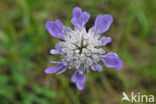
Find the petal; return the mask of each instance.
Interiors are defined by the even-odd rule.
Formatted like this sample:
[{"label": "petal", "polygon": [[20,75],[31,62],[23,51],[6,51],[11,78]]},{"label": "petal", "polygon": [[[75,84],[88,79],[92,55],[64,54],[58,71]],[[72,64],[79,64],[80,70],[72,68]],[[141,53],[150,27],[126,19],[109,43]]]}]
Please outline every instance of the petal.
[{"label": "petal", "polygon": [[88,12],[84,11],[81,19],[82,23],[82,26],[86,26],[85,25],[88,21],[90,17],[90,14]]},{"label": "petal", "polygon": [[60,51],[55,49],[51,49],[50,52],[50,54],[62,54],[62,52],[60,52]]},{"label": "petal", "polygon": [[59,49],[63,49],[62,48],[58,43],[57,45],[56,43],[55,48],[59,50]]},{"label": "petal", "polygon": [[71,22],[75,27],[80,28],[81,27],[80,22],[79,23],[76,17],[72,17]]},{"label": "petal", "polygon": [[59,64],[63,64],[63,62],[54,61],[50,61],[50,63]]},{"label": "petal", "polygon": [[78,79],[80,75],[78,70],[72,75],[71,80],[72,82],[76,82]]},{"label": "petal", "polygon": [[115,68],[116,70],[120,70],[123,66],[123,64],[121,60],[119,58],[117,54],[113,52],[110,52],[108,53],[101,58],[101,59],[105,66],[111,68]]},{"label": "petal", "polygon": [[91,66],[92,70],[95,71],[97,70],[95,68],[92,64]]},{"label": "petal", "polygon": [[55,75],[58,75],[66,71],[67,67],[64,66],[61,71],[60,71]]},{"label": "petal", "polygon": [[82,11],[81,8],[77,7],[75,7],[72,12],[73,14],[73,16],[78,17],[80,17],[82,15]]},{"label": "petal", "polygon": [[50,50],[50,54],[62,54],[62,47],[58,44],[56,44],[55,47],[57,49],[52,49]]},{"label": "petal", "polygon": [[55,48],[61,52],[62,54],[62,48],[58,43],[57,45],[56,43]]},{"label": "petal", "polygon": [[56,44],[55,47],[57,49],[52,49],[50,50],[50,54],[62,54],[62,47],[58,44]]},{"label": "petal", "polygon": [[80,90],[84,89],[84,85],[86,78],[84,74],[85,73],[81,73],[81,75],[79,71],[77,74],[78,74],[77,77],[76,85],[79,90]]},{"label": "petal", "polygon": [[46,22],[46,28],[50,34],[54,37],[62,39],[64,39],[64,27],[61,21],[59,20],[55,20],[57,21],[50,21]]},{"label": "petal", "polygon": [[84,73],[80,70],[78,70],[72,75],[71,80],[73,82],[79,82],[84,83],[86,79]]},{"label": "petal", "polygon": [[98,15],[96,18],[94,25],[94,30],[95,34],[97,34],[98,35],[103,33],[107,31],[112,23],[113,21],[113,17],[110,15]]},{"label": "petal", "polygon": [[76,83],[76,85],[79,90],[83,90],[84,88],[84,83]]},{"label": "petal", "polygon": [[65,66],[61,65],[55,65],[57,66],[50,67],[46,69],[45,68],[45,73],[49,74],[54,73],[58,70],[63,68]]},{"label": "petal", "polygon": [[106,44],[111,42],[113,40],[109,37],[103,36],[101,39],[102,45],[106,45]]},{"label": "petal", "polygon": [[98,64],[95,64],[90,67],[92,67],[98,71],[101,72],[103,71],[103,67],[102,66]]},{"label": "petal", "polygon": [[76,72],[72,75],[71,80],[72,82],[76,82],[77,80]]},{"label": "petal", "polygon": [[73,82],[75,82],[78,89],[81,90],[84,88],[84,84],[86,79],[85,75],[80,69],[78,70],[72,75],[71,80]]},{"label": "petal", "polygon": [[65,34],[67,34],[71,32],[73,30],[69,27],[65,27],[64,32],[65,30]]},{"label": "petal", "polygon": [[55,22],[60,29],[63,29],[64,27],[62,23],[58,18]]},{"label": "petal", "polygon": [[85,83],[86,78],[84,73],[81,73],[81,75],[78,71],[77,76],[77,83]]},{"label": "petal", "polygon": [[77,28],[83,28],[88,21],[90,17],[90,14],[87,12],[82,12],[81,8],[77,7],[76,6],[73,10],[73,16],[71,20],[71,23]]}]

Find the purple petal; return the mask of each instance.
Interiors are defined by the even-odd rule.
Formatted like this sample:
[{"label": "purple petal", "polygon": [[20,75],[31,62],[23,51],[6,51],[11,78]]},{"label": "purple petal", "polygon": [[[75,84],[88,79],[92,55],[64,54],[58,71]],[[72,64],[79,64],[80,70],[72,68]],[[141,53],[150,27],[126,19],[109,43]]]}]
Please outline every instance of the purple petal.
[{"label": "purple petal", "polygon": [[50,21],[46,22],[46,28],[50,34],[54,37],[59,38],[64,40],[64,27],[62,23],[58,18],[56,21]]},{"label": "purple petal", "polygon": [[113,21],[113,17],[110,15],[98,15],[96,18],[94,25],[94,30],[95,34],[97,34],[98,35],[103,33],[107,31],[112,23]]},{"label": "purple petal", "polygon": [[80,17],[82,15],[82,11],[81,8],[77,7],[75,7],[72,12],[75,17]]},{"label": "purple petal", "polygon": [[55,48],[60,51],[61,54],[62,52],[62,48],[58,43],[57,45],[56,43]]},{"label": "purple petal", "polygon": [[77,80],[76,72],[72,75],[71,80],[72,82],[76,82]]},{"label": "purple petal", "polygon": [[103,36],[101,39],[102,45],[106,45],[106,44],[111,42],[113,40],[109,37]]},{"label": "purple petal", "polygon": [[77,83],[84,83],[86,79],[85,76],[85,74],[83,73],[80,74],[78,71],[77,78]]},{"label": "purple petal", "polygon": [[60,71],[55,75],[58,75],[66,71],[67,67],[64,66],[61,71]]},{"label": "purple petal", "polygon": [[55,22],[60,29],[63,29],[64,27],[62,23],[58,18]]},{"label": "purple petal", "polygon": [[54,61],[50,61],[50,63],[59,64],[63,64],[63,62]]},{"label": "purple petal", "polygon": [[86,23],[87,23],[90,17],[90,14],[87,12],[82,12],[81,8],[77,7],[76,6],[73,10],[73,16],[71,20],[71,22],[76,28],[80,28],[84,27]]},{"label": "purple petal", "polygon": [[62,54],[62,47],[58,44],[56,44],[55,47],[57,49],[52,49],[50,50],[50,54]]},{"label": "purple petal", "polygon": [[88,12],[84,11],[82,16],[81,19],[83,28],[88,21],[90,17],[90,14]]},{"label": "purple petal", "polygon": [[50,54],[62,54],[62,52],[60,52],[60,51],[55,49],[51,49],[50,52]]},{"label": "purple petal", "polygon": [[115,68],[116,70],[120,70],[123,66],[123,64],[121,60],[119,58],[117,54],[113,52],[110,52],[108,53],[101,58],[101,59],[105,66],[111,68]]},{"label": "purple petal", "polygon": [[96,70],[95,69],[100,72],[104,71],[103,70],[103,67],[101,65],[97,64],[93,64],[92,67],[91,65],[92,69]]},{"label": "purple petal", "polygon": [[68,33],[72,31],[73,30],[69,27],[65,27],[64,31],[66,32],[64,33]]},{"label": "purple petal", "polygon": [[72,75],[71,79],[73,83],[74,82],[75,82],[82,77],[84,77],[82,71],[78,70]]},{"label": "purple petal", "polygon": [[91,65],[92,70],[95,71],[96,71],[95,67]]},{"label": "purple petal", "polygon": [[81,90],[84,88],[84,85],[86,78],[84,74],[85,73],[79,72],[79,70],[77,71],[73,74],[71,78],[72,82],[75,82],[78,89]]},{"label": "purple petal", "polygon": [[55,65],[57,66],[50,67],[46,69],[45,68],[45,73],[49,74],[54,73],[60,69],[61,69],[65,66],[61,65]]},{"label": "purple petal", "polygon": [[61,50],[63,48],[58,44],[56,44],[55,47],[56,49]]},{"label": "purple petal", "polygon": [[84,88],[84,83],[76,83],[76,85],[79,90],[83,90]]}]

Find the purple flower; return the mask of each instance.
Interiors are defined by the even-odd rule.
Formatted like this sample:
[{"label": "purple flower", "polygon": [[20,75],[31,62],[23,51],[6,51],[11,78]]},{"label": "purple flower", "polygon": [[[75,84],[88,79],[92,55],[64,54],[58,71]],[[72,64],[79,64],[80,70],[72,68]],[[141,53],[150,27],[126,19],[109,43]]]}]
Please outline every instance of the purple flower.
[{"label": "purple flower", "polygon": [[62,41],[56,44],[55,49],[51,49],[50,52],[52,54],[59,54],[63,57],[61,62],[50,61],[52,62],[50,63],[57,64],[56,66],[50,67],[45,70],[45,73],[49,74],[54,73],[60,70],[57,74],[57,75],[62,73],[66,71],[68,69],[75,69],[75,73],[72,75],[71,80],[72,82],[76,83],[77,88],[80,90],[84,89],[85,82],[86,78],[85,76],[85,72],[89,72],[91,68],[94,71],[98,70],[96,71],[102,72],[103,68],[98,62],[102,61],[105,66],[109,68],[115,68],[116,70],[120,70],[123,66],[123,64],[116,53],[112,52],[105,54],[105,51],[101,48],[99,47],[104,46],[113,40],[109,37],[103,36],[101,37],[100,35],[108,30],[113,21],[113,19],[111,15],[99,15],[97,16],[93,27],[89,29],[88,33],[85,28],[85,26],[88,21],[90,17],[89,13],[85,11],[83,12],[80,7],[75,7],[73,10],[73,16],[71,20],[71,22],[74,26],[76,28],[72,29],[69,27],[64,26],[60,20],[52,21],[48,21],[46,24],[46,28],[48,31],[53,37],[61,39]]}]

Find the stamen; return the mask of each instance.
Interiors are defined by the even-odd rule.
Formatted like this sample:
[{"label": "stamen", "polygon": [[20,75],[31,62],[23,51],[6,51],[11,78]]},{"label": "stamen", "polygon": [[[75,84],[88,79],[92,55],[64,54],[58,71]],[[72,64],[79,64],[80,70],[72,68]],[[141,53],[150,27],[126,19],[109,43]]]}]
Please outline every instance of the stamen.
[{"label": "stamen", "polygon": [[61,43],[62,49],[64,53],[64,54],[63,60],[68,62],[66,63],[70,63],[69,66],[70,68],[74,68],[78,69],[81,68],[85,71],[84,72],[89,70],[89,66],[94,63],[97,63],[99,60],[99,56],[104,53],[103,52],[102,49],[98,48],[98,46],[101,46],[101,43],[98,37],[100,36],[97,36],[92,32],[87,33],[85,29],[79,30],[75,29],[77,30],[71,31],[66,33],[65,40],[65,42]]}]

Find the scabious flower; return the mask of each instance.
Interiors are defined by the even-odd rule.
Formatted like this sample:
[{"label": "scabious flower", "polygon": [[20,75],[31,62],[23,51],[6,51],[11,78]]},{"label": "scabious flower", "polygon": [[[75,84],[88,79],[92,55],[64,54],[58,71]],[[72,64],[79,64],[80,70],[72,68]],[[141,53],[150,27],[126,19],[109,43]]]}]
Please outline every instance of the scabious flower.
[{"label": "scabious flower", "polygon": [[72,82],[76,83],[77,88],[80,90],[84,89],[84,84],[86,79],[85,74],[85,72],[89,72],[90,70],[102,72],[103,68],[98,62],[102,61],[105,66],[109,68],[115,68],[116,70],[120,70],[123,66],[123,64],[116,53],[112,52],[106,53],[101,47],[106,45],[106,44],[111,42],[113,40],[109,37],[103,36],[100,35],[105,32],[109,29],[109,28],[113,21],[113,19],[111,15],[98,15],[96,18],[94,25],[90,28],[88,32],[86,31],[85,26],[88,21],[90,17],[90,15],[87,11],[82,12],[81,8],[77,7],[76,6],[73,10],[73,16],[71,20],[71,23],[75,26],[74,30],[73,30],[69,27],[64,26],[60,20],[58,19],[55,21],[48,21],[46,24],[46,28],[48,31],[53,37],[63,40],[55,45],[55,49],[51,49],[50,52],[52,54],[59,54],[62,56],[62,60],[60,62],[52,61],[50,62],[58,65],[45,69],[45,73],[49,74],[54,73],[60,70],[57,74],[57,75],[62,73],[66,71],[68,69],[74,69],[75,73],[72,75],[71,80]]}]

